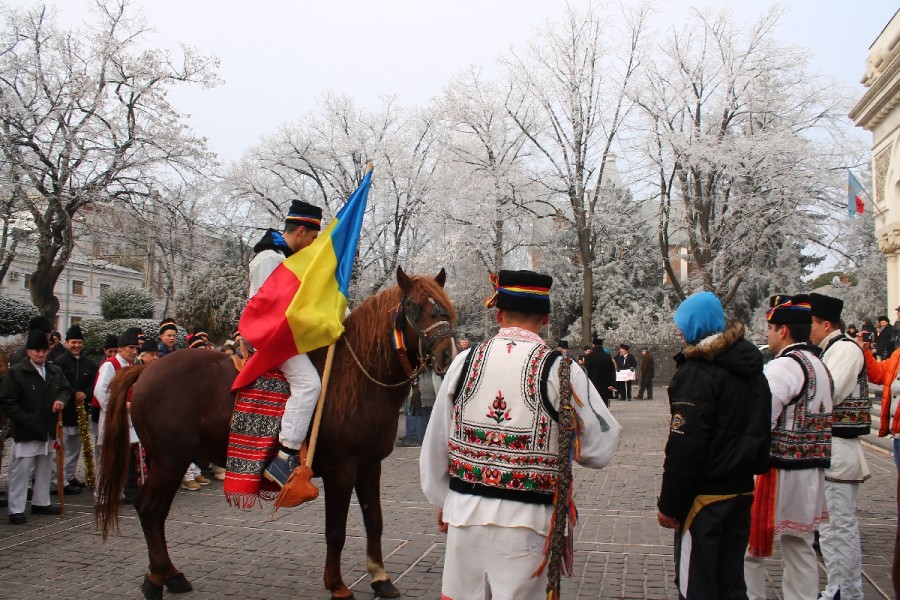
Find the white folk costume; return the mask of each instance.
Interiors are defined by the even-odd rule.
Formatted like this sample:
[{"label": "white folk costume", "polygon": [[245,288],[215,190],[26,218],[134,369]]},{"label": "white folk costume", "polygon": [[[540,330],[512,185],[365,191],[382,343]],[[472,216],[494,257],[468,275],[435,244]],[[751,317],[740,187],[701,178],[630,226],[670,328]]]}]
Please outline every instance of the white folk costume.
[{"label": "white folk costume", "polygon": [[[820,529],[820,546],[828,578],[828,585],[822,594],[823,598],[830,600],[839,592],[841,600],[855,600],[863,598],[861,544],[856,509],[859,484],[871,476],[859,437],[869,433],[871,422],[868,383],[863,352],[857,344],[847,339],[838,329],[819,342],[823,361],[831,373],[835,386],[831,467],[825,471],[825,495],[830,518]],[[811,294],[813,316],[835,323],[839,323],[843,304],[841,300],[817,294]]]},{"label": "white folk costume", "polygon": [[[97,379],[94,388],[94,397],[99,405],[100,409],[100,415],[98,423],[98,430],[96,442],[98,446],[102,446],[102,441],[105,429],[106,412],[109,400],[109,386],[117,371],[122,368],[131,366],[133,363],[130,363],[118,353],[113,357],[102,362],[98,370]],[[96,462],[100,463],[98,454]]]},{"label": "white folk costume", "polygon": [[[306,354],[297,354],[277,366],[289,384],[290,392],[281,421],[279,440],[282,450],[266,471],[266,477],[282,486],[297,463],[297,454],[307,435],[321,388],[320,376]],[[250,283],[249,298],[253,297],[276,268],[293,253],[280,233],[270,229],[254,247],[256,254],[250,264]],[[318,231],[321,227],[322,209],[301,201],[293,200],[286,220],[286,225],[295,225]],[[285,454],[285,449],[292,454]]]},{"label": "white folk costume", "polygon": [[[536,333],[520,328],[501,328],[496,336],[457,356],[445,377],[437,396],[420,455],[421,486],[428,502],[443,509],[443,519],[449,526],[441,598],[453,600],[470,600],[475,598],[514,599],[548,598],[548,571],[532,577],[542,567],[551,521],[559,464],[560,431],[558,421],[561,389],[560,370],[564,357],[550,349]],[[591,468],[602,468],[609,463],[616,448],[621,427],[580,368],[570,368],[571,403],[580,427],[578,463]],[[524,273],[501,271],[500,284],[506,275]]]},{"label": "white folk costume", "polygon": [[[774,540],[780,540],[784,572],[782,580],[783,596],[786,600],[815,599],[818,591],[818,569],[813,543],[814,533],[828,517],[825,505],[824,470],[829,464],[831,449],[831,420],[833,385],[829,372],[812,347],[802,342],[785,346],[763,369],[772,393],[772,440],[770,454],[772,469],[757,478],[751,529],[750,548],[745,559],[745,577],[748,599],[766,600],[766,588],[764,558],[772,554]],[[772,297],[767,320],[772,325],[810,324],[811,318],[809,298],[805,295]]]}]

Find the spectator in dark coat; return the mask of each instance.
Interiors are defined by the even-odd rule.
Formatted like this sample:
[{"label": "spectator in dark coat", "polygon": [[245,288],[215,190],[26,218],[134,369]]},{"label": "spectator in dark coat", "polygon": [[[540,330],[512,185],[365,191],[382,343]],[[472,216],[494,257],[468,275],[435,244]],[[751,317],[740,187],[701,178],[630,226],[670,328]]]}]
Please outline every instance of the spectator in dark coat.
[{"label": "spectator in dark coat", "polygon": [[78,494],[85,485],[75,477],[79,458],[82,450],[82,440],[78,424],[78,414],[83,408],[86,419],[93,393],[93,387],[97,374],[97,365],[91,359],[84,356],[83,349],[84,336],[79,325],[73,325],[66,333],[66,353],[54,362],[63,372],[72,388],[73,401],[68,403],[63,411],[65,462],[64,475],[66,484],[64,490],[69,495]]},{"label": "spectator in dark coat", "polygon": [[676,581],[680,598],[747,598],[744,580],[744,555],[748,545],[755,476],[768,470],[771,433],[771,393],[763,371],[763,357],[759,350],[744,338],[744,327],[739,321],[726,326],[721,302],[714,294],[704,291],[688,297],[675,313],[674,320],[686,343],[685,349],[676,356],[677,369],[668,390],[672,417],[666,450],[662,486],[658,501],[658,518],[660,526],[675,530],[675,565]]},{"label": "spectator in dark coat", "polygon": [[584,365],[586,373],[590,381],[600,394],[606,405],[609,406],[612,395],[615,388],[615,365],[611,356],[603,347],[603,340],[600,338],[594,338],[592,351],[586,356]]},{"label": "spectator in dark coat", "polygon": [[887,360],[895,348],[896,344],[896,335],[894,329],[887,316],[878,316],[878,331],[876,339],[876,358],[879,360]]},{"label": "spectator in dark coat", "polygon": [[647,399],[652,399],[653,393],[653,379],[655,375],[655,367],[654,360],[648,348],[643,348],[641,351],[640,376],[640,387],[637,399],[642,400],[646,390]]},{"label": "spectator in dark coat", "polygon": [[626,400],[630,401],[632,398],[632,387],[637,367],[637,363],[635,357],[630,354],[630,347],[626,344],[621,344],[618,355],[614,358],[617,374],[617,386],[618,396],[620,400]]},{"label": "spectator in dark coat", "polygon": [[10,369],[0,385],[0,408],[12,422],[14,443],[9,471],[9,486],[8,509],[10,523],[16,525],[26,524],[25,509],[28,484],[33,468],[34,474],[32,514],[60,514],[59,507],[50,505],[51,458],[56,425],[56,413],[62,410],[70,398],[70,385],[59,367],[46,361],[49,346],[46,334],[38,330],[30,331],[26,346],[27,359]]}]

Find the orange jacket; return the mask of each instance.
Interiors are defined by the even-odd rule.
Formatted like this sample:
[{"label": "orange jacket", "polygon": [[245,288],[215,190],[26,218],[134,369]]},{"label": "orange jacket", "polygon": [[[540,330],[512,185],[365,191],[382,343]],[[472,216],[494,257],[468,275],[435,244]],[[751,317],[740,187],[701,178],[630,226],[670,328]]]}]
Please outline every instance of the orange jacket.
[{"label": "orange jacket", "polygon": [[900,349],[896,349],[887,360],[878,362],[871,352],[863,351],[868,379],[872,382],[882,385],[881,421],[878,434],[879,437],[885,437],[889,433],[900,434],[900,410],[891,418],[890,412],[891,404],[891,385],[895,380],[900,369]]}]

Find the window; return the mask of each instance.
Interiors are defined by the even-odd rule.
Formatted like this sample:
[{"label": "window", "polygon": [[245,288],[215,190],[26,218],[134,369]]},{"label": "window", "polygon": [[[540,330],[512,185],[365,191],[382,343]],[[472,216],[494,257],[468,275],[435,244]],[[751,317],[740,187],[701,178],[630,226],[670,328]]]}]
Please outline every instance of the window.
[{"label": "window", "polygon": [[110,290],[111,286],[107,283],[100,283],[99,288],[101,296]]},{"label": "window", "polygon": [[72,287],[71,292],[75,295],[84,295],[84,282],[79,280],[74,280],[70,283],[72,283]]},{"label": "window", "polygon": [[72,316],[70,319],[70,327],[74,325],[78,324],[82,321],[83,317],[77,316]]},{"label": "window", "polygon": [[30,276],[27,276],[23,278],[23,285],[24,289],[29,290],[31,289],[30,278]]}]

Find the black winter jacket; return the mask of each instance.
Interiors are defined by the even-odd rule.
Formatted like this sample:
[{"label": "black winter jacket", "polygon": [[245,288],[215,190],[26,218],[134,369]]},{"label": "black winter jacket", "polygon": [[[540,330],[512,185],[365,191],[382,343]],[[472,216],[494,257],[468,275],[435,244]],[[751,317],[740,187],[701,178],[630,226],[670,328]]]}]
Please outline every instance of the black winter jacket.
[{"label": "black winter jacket", "polygon": [[86,397],[82,404],[88,409],[93,393],[93,388],[97,375],[97,366],[95,362],[88,358],[83,353],[76,357],[66,350],[64,355],[55,360],[54,364],[61,368],[71,387],[72,401],[66,404],[63,414],[63,424],[67,426],[77,426],[77,420],[76,403],[74,399],[75,393],[79,391],[83,392]]},{"label": "black winter jacket", "polygon": [[28,359],[9,369],[0,386],[0,408],[7,416],[12,424],[13,439],[17,442],[36,441],[46,441],[55,437],[56,415],[52,411],[52,405],[57,400],[67,403],[71,397],[70,384],[59,367],[49,362],[45,363],[47,379],[43,379]]},{"label": "black winter jacket", "polygon": [[700,495],[722,495],[754,492],[754,475],[767,471],[769,461],[771,414],[771,392],[763,372],[763,359],[759,350],[743,338],[743,325],[738,322],[730,325],[725,332],[706,338],[696,345],[688,346],[675,357],[678,368],[668,389],[672,416],[668,441],[666,447],[662,488],[658,502],[659,511],[684,523],[695,498]]},{"label": "black winter jacket", "polygon": [[585,371],[590,381],[605,400],[611,398],[611,393],[608,387],[615,385],[615,367],[611,355],[601,347],[596,346],[592,352],[585,358]]}]

